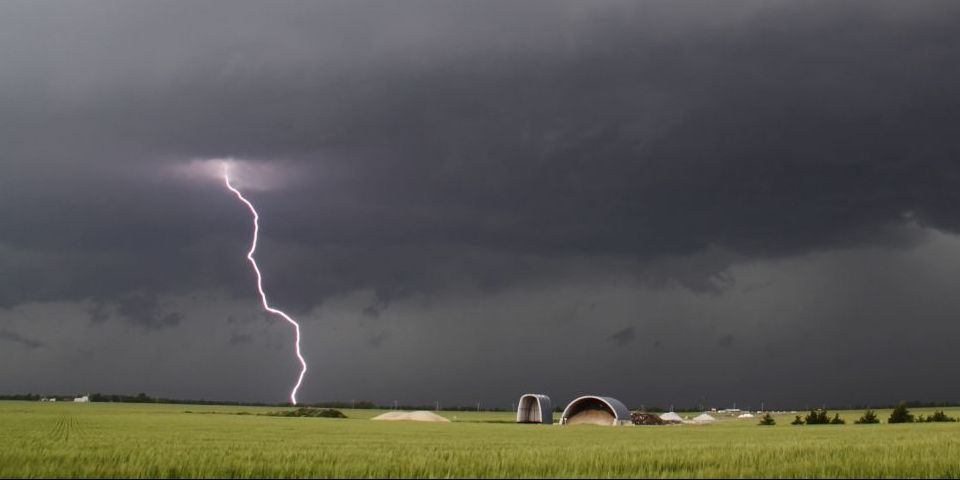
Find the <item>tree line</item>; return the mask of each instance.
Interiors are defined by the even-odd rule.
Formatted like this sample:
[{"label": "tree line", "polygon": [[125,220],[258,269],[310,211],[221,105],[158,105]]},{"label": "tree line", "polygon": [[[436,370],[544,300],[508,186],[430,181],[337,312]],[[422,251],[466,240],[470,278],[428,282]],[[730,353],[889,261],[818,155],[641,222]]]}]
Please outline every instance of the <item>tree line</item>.
[{"label": "tree line", "polygon": [[[289,403],[272,403],[205,400],[196,400],[174,399],[150,396],[145,393],[140,393],[136,395],[108,394],[96,393],[89,395],[90,402],[109,403],[139,403],[203,405],[238,406],[267,406],[272,407],[293,406]],[[434,410],[436,405],[378,405],[370,401],[334,401],[297,405],[306,407],[321,408],[375,410]],[[76,397],[68,395],[62,395],[42,396],[37,394],[30,393],[26,394],[0,395],[0,400],[23,401],[38,401],[42,398],[55,398],[59,400],[72,399]],[[443,411],[478,411],[478,405],[468,406],[444,406]],[[490,408],[481,406],[480,411],[492,412],[511,411],[504,408]]]},{"label": "tree line", "polygon": [[[919,415],[915,416],[910,411],[910,403],[902,402],[895,407],[887,420],[887,424],[924,423],[950,423],[957,422],[957,419],[948,415],[942,410],[936,411],[930,416]],[[828,410],[824,409],[811,410],[806,416],[797,415],[791,425],[843,425],[847,423],[845,419],[841,418],[839,412],[831,417]],[[860,425],[880,424],[881,420],[873,409],[869,409],[853,423]],[[775,419],[768,413],[762,418],[760,425],[771,426],[776,424]]]}]

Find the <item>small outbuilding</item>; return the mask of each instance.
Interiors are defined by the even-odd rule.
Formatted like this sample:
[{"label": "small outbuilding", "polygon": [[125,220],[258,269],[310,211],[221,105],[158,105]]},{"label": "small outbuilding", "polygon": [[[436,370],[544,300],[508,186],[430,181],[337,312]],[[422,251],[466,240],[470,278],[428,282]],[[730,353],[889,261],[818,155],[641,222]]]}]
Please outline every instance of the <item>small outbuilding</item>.
[{"label": "small outbuilding", "polygon": [[542,424],[553,425],[552,408],[552,403],[549,396],[537,394],[525,394],[520,398],[517,411],[517,423],[522,424]]},{"label": "small outbuilding", "polygon": [[623,403],[611,397],[591,396],[584,396],[576,399],[569,404],[563,412],[560,423],[564,425],[586,424],[612,426],[628,425],[632,424],[631,413]]}]

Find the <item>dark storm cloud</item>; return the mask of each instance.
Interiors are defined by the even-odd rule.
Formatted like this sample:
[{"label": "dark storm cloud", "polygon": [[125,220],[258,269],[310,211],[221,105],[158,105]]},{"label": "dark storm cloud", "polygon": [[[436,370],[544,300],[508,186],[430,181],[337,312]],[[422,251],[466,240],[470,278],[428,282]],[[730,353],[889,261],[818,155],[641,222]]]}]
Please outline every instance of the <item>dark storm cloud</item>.
[{"label": "dark storm cloud", "polygon": [[389,340],[390,336],[388,333],[383,332],[379,332],[372,335],[366,341],[367,345],[373,348],[379,348],[384,345],[385,342]]},{"label": "dark storm cloud", "polygon": [[231,334],[229,341],[230,345],[238,345],[251,343],[253,340],[253,336],[246,334],[238,333],[234,332],[236,333]]},{"label": "dark storm cloud", "polygon": [[181,313],[166,311],[155,294],[138,293],[126,296],[119,300],[117,308],[117,313],[131,323],[148,330],[156,330],[178,326],[185,316]]},{"label": "dark storm cloud", "polygon": [[95,324],[101,324],[110,319],[111,314],[107,305],[103,302],[97,302],[90,307],[87,312],[88,312],[90,321]]},{"label": "dark storm cloud", "polygon": [[[317,273],[285,273],[283,301],[308,306],[332,294],[372,285],[384,300],[441,285],[457,274],[495,290],[548,270],[545,259],[610,255],[638,261],[696,254],[715,248],[746,256],[771,256],[869,244],[910,242],[890,232],[911,217],[951,231],[958,223],[955,212],[958,147],[951,128],[958,118],[960,67],[953,24],[960,9],[945,3],[934,8],[851,4],[814,9],[795,4],[739,4],[724,8],[731,20],[706,22],[691,8],[609,2],[592,8],[557,3],[493,8],[471,4],[432,12],[402,6],[294,5],[270,15],[253,3],[231,10],[156,4],[143,11],[115,4],[108,24],[98,8],[7,6],[2,83],[5,122],[1,132],[19,180],[3,189],[14,227],[3,242],[27,255],[72,246],[79,258],[58,253],[29,263],[30,272],[47,264],[67,277],[60,288],[41,287],[47,278],[6,278],[31,286],[6,304],[38,297],[108,297],[124,287],[158,290],[227,284],[246,295],[239,271],[210,264],[240,250],[244,216],[222,193],[154,180],[165,163],[224,154],[291,163],[314,182],[256,199],[270,213],[270,239],[304,246]],[[729,259],[684,273],[679,265],[665,265],[659,273],[696,289],[714,289]],[[85,265],[85,257],[110,251],[103,269]],[[305,261],[292,255],[264,260],[276,268]],[[538,29],[513,29],[518,18],[538,18]],[[59,40],[29,41],[57,27]],[[676,22],[672,29],[655,26],[666,18]],[[649,271],[628,263],[641,278]],[[218,257],[199,261],[214,248]]]},{"label": "dark storm cloud", "polygon": [[14,343],[29,349],[36,349],[46,346],[41,342],[33,339],[27,338],[15,332],[4,329],[0,329],[0,341]]},{"label": "dark storm cloud", "polygon": [[608,339],[613,342],[616,346],[620,347],[624,347],[630,344],[635,340],[636,336],[636,329],[633,327],[629,327],[622,330],[618,331],[611,335],[610,335]]},{"label": "dark storm cloud", "polygon": [[[882,248],[896,253],[923,243],[929,230],[960,230],[960,144],[955,139],[960,116],[960,5],[952,2],[855,2],[812,4],[796,2],[287,2],[259,3],[85,2],[81,4],[6,2],[0,5],[0,192],[0,309],[36,302],[85,302],[82,316],[102,325],[115,315],[151,331],[184,327],[193,316],[167,311],[161,298],[211,290],[246,299],[255,293],[244,257],[249,238],[248,213],[217,183],[190,182],[169,175],[171,168],[198,158],[231,156],[284,167],[297,175],[284,189],[249,193],[264,215],[261,260],[276,302],[301,313],[361,290],[373,293],[359,305],[365,328],[378,329],[399,302],[424,296],[478,291],[489,296],[611,277],[628,279],[635,288],[681,288],[724,299],[734,285],[731,267],[831,251]],[[380,330],[366,333],[369,345],[382,350],[398,339]],[[602,346],[649,344],[644,328],[636,327],[642,342],[611,336]],[[597,313],[577,310],[554,315],[552,326]],[[722,330],[709,333],[715,339],[744,337]],[[489,321],[479,315],[459,321],[467,325]]]}]

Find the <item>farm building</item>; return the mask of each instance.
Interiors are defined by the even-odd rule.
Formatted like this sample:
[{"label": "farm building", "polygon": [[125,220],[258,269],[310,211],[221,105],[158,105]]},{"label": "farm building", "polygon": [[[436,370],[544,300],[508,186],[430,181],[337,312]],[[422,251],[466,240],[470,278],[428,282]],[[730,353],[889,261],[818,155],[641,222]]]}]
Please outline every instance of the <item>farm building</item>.
[{"label": "farm building", "polygon": [[563,412],[560,423],[564,425],[586,424],[615,426],[632,424],[631,413],[623,403],[610,397],[590,396],[584,396],[576,399],[569,404]]},{"label": "farm building", "polygon": [[89,396],[82,396],[80,397],[74,398],[73,402],[78,403],[89,403],[90,401]]},{"label": "farm building", "polygon": [[551,399],[547,395],[527,394],[522,396],[519,402],[517,412],[517,423],[526,424],[541,424],[552,425],[553,423]]}]

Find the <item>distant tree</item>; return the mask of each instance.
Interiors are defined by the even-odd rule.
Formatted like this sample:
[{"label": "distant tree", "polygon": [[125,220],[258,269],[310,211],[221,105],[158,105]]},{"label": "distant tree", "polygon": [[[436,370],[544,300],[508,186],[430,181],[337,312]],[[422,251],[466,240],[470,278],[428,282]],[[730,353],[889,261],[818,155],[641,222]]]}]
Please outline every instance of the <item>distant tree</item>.
[{"label": "distant tree", "polygon": [[938,411],[926,419],[922,419],[918,420],[928,423],[953,423],[958,421],[957,419],[946,415],[944,411]]},{"label": "distant tree", "polygon": [[855,422],[857,424],[879,424],[880,422],[879,418],[873,410],[867,410],[862,417]]},{"label": "distant tree", "polygon": [[830,419],[827,410],[821,409],[816,409],[818,410],[813,410],[806,416],[805,421],[806,425],[825,425],[830,424]]},{"label": "distant tree", "polygon": [[346,409],[356,409],[360,410],[365,409],[373,409],[377,408],[373,402],[369,401],[353,401],[349,402],[337,401],[335,402],[325,402],[312,404],[309,406],[316,408]]},{"label": "distant tree", "polygon": [[774,426],[776,425],[776,421],[773,416],[769,413],[767,413],[762,417],[760,422],[759,425],[762,426]]},{"label": "distant tree", "polygon": [[805,423],[802,417],[798,415],[797,415],[791,425],[796,425],[801,426],[799,425],[804,425]]},{"label": "distant tree", "polygon": [[915,422],[915,418],[909,411],[905,402],[901,402],[894,410],[889,418],[888,423],[893,424],[907,423],[911,423]]},{"label": "distant tree", "polygon": [[839,414],[836,414],[835,416],[830,422],[831,425],[842,425],[846,424],[846,421],[841,418]]},{"label": "distant tree", "polygon": [[10,395],[4,395],[0,396],[0,400],[28,401],[39,401],[41,398],[41,396],[30,393],[25,395],[20,394]]}]

